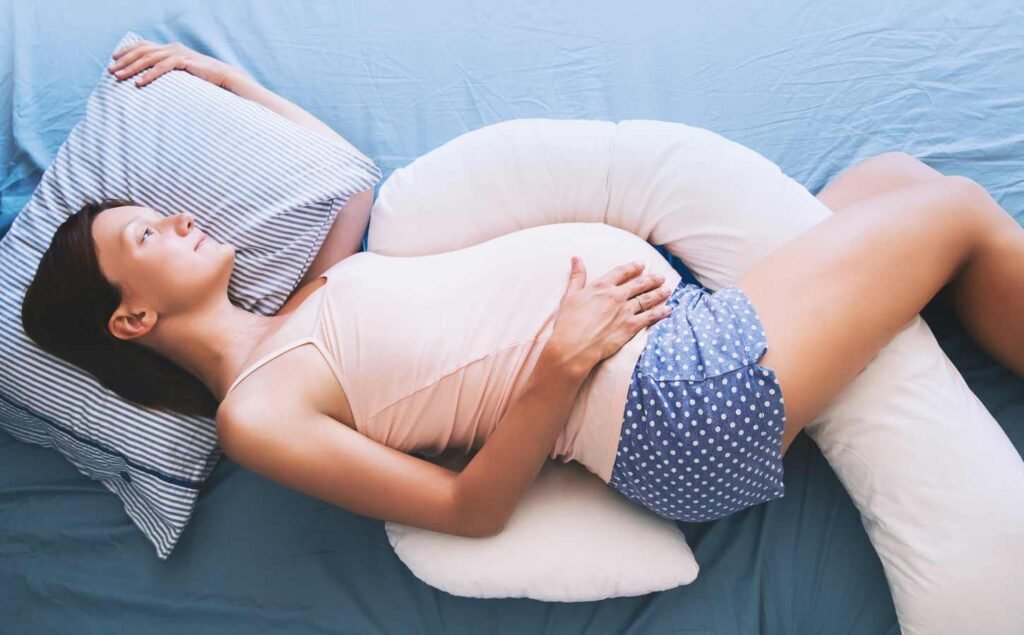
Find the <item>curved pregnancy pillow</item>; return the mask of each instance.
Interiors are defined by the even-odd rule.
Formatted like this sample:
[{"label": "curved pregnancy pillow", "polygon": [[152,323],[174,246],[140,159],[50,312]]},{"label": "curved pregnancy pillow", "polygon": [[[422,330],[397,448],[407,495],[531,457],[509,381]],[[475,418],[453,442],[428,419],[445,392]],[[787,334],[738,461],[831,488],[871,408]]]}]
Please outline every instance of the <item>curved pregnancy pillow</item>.
[{"label": "curved pregnancy pillow", "polygon": [[[703,286],[716,290],[728,285],[762,257],[833,212],[761,154],[710,131],[677,123],[641,121],[530,120],[500,122],[462,135],[395,172],[382,187],[370,218],[368,250],[390,255],[423,255],[463,248],[520,229],[557,222],[603,222],[628,230],[679,257]],[[1024,461],[940,347],[924,320],[917,315],[806,429],[849,492],[883,564],[903,633],[1017,633],[1024,622],[1021,575],[1024,565]],[[433,585],[479,596],[506,595],[588,597],[614,589],[607,576],[614,550],[592,553],[593,561],[563,565],[585,568],[590,576],[570,590],[563,583],[573,572],[554,570],[544,559],[513,559],[506,554],[513,548],[529,554],[529,540],[549,541],[550,519],[560,519],[571,498],[582,495],[582,482],[544,484],[539,478],[509,522],[523,535],[523,544],[510,545],[504,537],[453,540],[388,522],[387,530],[399,556],[418,576]],[[618,505],[617,494],[587,472],[585,476],[605,487],[607,496],[595,496],[590,508]],[[577,537],[622,529],[580,519]],[[545,487],[564,487],[545,510],[532,499]],[[662,582],[663,571],[655,570],[649,586]],[[635,514],[655,515],[634,505]]]}]

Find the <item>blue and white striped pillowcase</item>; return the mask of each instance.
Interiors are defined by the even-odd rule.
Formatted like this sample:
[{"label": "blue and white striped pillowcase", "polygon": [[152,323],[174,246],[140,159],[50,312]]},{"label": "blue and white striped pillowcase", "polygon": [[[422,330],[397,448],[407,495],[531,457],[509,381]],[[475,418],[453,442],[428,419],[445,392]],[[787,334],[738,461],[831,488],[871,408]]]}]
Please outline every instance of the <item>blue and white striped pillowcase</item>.
[{"label": "blue and white striped pillowcase", "polygon": [[[382,175],[374,163],[253,103],[180,71],[171,72],[141,90],[130,80],[118,83],[106,71],[89,99],[85,118],[73,129],[24,210],[17,217],[0,244],[0,349],[6,361],[0,368],[0,426],[19,440],[57,449],[86,476],[99,481],[122,499],[126,512],[149,539],[162,559],[169,555],[190,518],[200,486],[221,457],[212,419],[171,415],[132,405],[98,384],[91,375],[42,351],[23,334],[19,311],[25,291],[56,228],[88,198],[126,195],[165,214],[186,210],[196,213],[198,224],[216,240],[236,245],[236,262],[228,293],[234,303],[258,314],[272,315],[281,307],[308,269],[338,212],[353,194],[372,188]],[[119,42],[115,50],[140,38],[131,32]]]}]

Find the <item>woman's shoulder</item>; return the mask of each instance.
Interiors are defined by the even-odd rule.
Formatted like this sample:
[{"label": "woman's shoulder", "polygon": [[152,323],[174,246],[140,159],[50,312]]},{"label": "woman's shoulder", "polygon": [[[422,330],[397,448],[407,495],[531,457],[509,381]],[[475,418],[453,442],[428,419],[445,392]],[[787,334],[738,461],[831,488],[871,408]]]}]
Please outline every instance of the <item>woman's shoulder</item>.
[{"label": "woman's shoulder", "polygon": [[298,307],[302,305],[309,296],[318,289],[327,283],[326,278],[317,277],[296,288],[277,312],[276,315],[280,316],[289,314],[294,312]]},{"label": "woman's shoulder", "polygon": [[291,348],[251,374],[246,380],[238,384],[219,404],[215,418],[218,430],[224,425],[237,426],[259,426],[288,424],[305,415],[318,413],[330,416],[350,427],[355,427],[348,398],[320,351],[312,346],[297,345]]},{"label": "woman's shoulder", "polygon": [[264,387],[259,386],[260,381],[255,381],[249,386],[240,386],[229,394],[218,406],[215,416],[215,421],[218,432],[225,426],[261,426],[292,419],[308,408],[308,404],[304,404],[294,399],[280,398],[270,394]]},{"label": "woman's shoulder", "polygon": [[256,436],[266,438],[286,426],[293,426],[309,416],[313,411],[310,403],[298,399],[276,398],[261,394],[260,388],[254,384],[247,392],[235,391],[219,404],[215,417],[215,431],[218,444],[225,454],[232,458],[235,448]]}]

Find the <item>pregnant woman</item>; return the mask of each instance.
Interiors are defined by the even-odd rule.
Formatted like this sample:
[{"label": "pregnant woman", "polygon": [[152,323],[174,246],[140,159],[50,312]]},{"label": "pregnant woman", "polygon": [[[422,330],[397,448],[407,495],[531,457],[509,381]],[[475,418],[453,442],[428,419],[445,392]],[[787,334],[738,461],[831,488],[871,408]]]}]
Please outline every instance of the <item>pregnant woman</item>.
[{"label": "pregnant woman", "polygon": [[[530,228],[451,252],[413,258],[358,252],[309,277],[274,317],[257,316],[230,304],[227,293],[235,249],[206,235],[188,212],[166,215],[123,199],[87,204],[60,226],[24,299],[23,328],[43,348],[86,369],[106,355],[145,354],[181,369],[208,391],[222,450],[236,462],[283,484],[363,515],[468,537],[497,534],[547,459],[577,460],[621,494],[667,518],[706,522],[783,496],[782,457],[796,436],[936,294],[955,310],[973,337],[997,359],[1024,376],[1024,231],[979,185],[964,177],[943,175],[904,155],[891,153],[864,162],[843,174],[818,195],[836,213],[755,263],[734,284],[714,292],[686,283],[653,246],[629,232],[599,223],[567,223]],[[284,102],[226,64],[175,45],[141,43],[119,52],[111,71],[123,79],[152,66],[140,85],[175,67],[272,106]],[[174,405],[179,383],[138,379],[155,376],[127,363],[107,386],[125,397],[152,406]],[[477,452],[462,471],[453,471],[412,454],[435,455],[452,448]]]}]

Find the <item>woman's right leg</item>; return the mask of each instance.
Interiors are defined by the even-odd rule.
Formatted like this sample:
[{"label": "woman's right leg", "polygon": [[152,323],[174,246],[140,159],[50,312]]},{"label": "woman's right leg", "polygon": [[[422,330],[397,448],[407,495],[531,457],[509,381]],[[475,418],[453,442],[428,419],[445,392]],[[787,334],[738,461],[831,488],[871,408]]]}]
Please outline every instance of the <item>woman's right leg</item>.
[{"label": "woman's right leg", "polygon": [[[900,188],[847,206],[776,249],[750,267],[735,283],[749,296],[764,327],[770,348],[757,363],[775,370],[784,397],[787,417],[782,446],[783,454],[796,436],[948,282],[959,281],[963,302],[974,301],[988,313],[984,319],[1012,328],[999,343],[1007,345],[1014,336],[1024,343],[1024,240],[1015,243],[1003,236],[1024,234],[1024,230],[989,198],[979,185],[963,177],[952,176]],[[1024,376],[1024,350],[1005,346],[1003,351],[1015,370]],[[984,293],[972,293],[971,284]],[[1002,297],[983,297],[997,292]]]},{"label": "woman's right leg", "polygon": [[[846,169],[833,179],[814,196],[835,213],[841,212],[853,204],[918,183],[944,177],[945,175],[905,152],[891,151],[870,157]],[[951,285],[946,284],[935,296],[938,302],[950,308],[955,308],[951,296]]]},{"label": "woman's right leg", "polygon": [[[1019,276],[1012,274],[1013,262],[1021,268],[1021,254],[1024,249],[1024,234],[1007,213],[985,191],[982,204],[994,210],[998,208],[1005,230],[993,236],[998,245],[987,249],[987,257],[943,287],[936,296],[937,301],[952,308],[973,338],[1003,364],[1020,374],[1023,341],[1020,337],[1020,321],[1012,310],[1002,310],[1003,297],[1020,295]],[[901,152],[889,152],[869,158],[844,171],[815,196],[834,212],[841,212],[853,205],[873,197],[926,181],[931,181],[946,176],[908,154]]]}]

